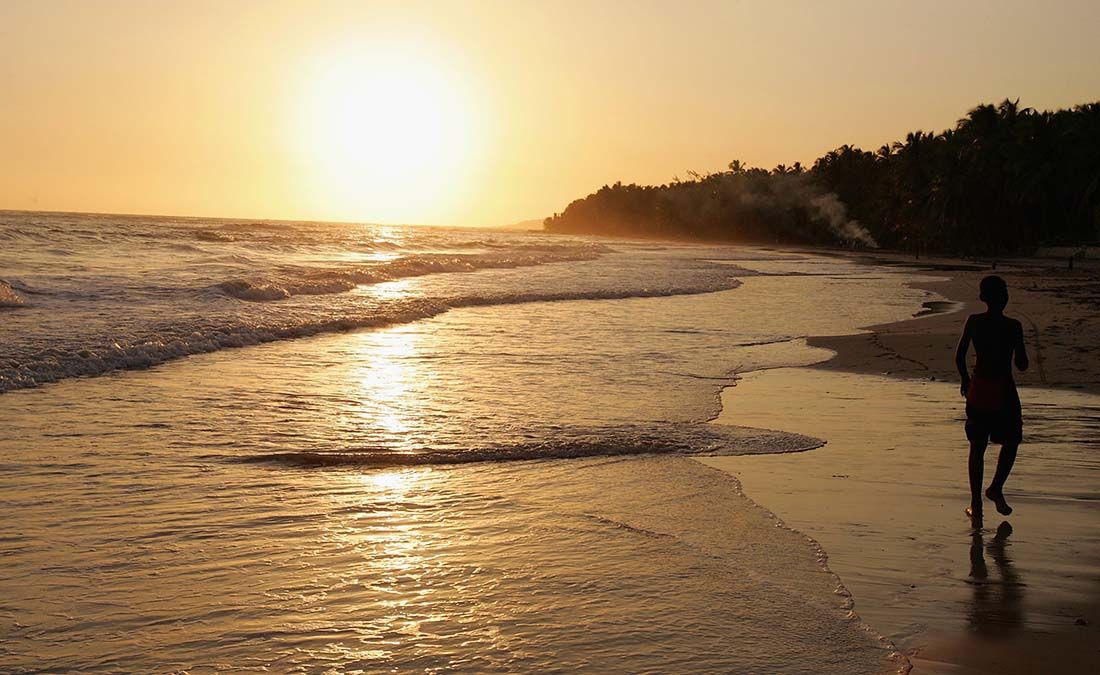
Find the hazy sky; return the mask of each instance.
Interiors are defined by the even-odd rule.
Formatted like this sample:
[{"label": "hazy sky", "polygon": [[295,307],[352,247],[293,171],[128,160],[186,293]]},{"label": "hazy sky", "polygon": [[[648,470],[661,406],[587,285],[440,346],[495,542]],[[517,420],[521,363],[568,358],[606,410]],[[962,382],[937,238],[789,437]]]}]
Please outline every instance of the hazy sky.
[{"label": "hazy sky", "polygon": [[689,170],[718,171],[734,158],[765,167],[812,159],[845,142],[873,149],[912,130],[948,128],[974,104],[1019,97],[1023,105],[1047,110],[1100,99],[1100,2],[828,2],[612,2],[453,2],[107,1],[0,0],[0,208],[489,225],[545,216],[608,182],[661,183]]}]

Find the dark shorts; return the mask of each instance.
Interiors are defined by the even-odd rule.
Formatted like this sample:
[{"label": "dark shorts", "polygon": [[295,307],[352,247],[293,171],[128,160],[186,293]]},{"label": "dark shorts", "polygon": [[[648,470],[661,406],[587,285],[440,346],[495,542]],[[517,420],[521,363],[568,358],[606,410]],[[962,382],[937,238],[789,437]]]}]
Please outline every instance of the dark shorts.
[{"label": "dark shorts", "polygon": [[[967,437],[970,441],[988,441],[999,445],[1022,443],[1022,412],[1019,397],[1014,382],[1010,379],[1004,382],[995,408],[982,404],[988,401],[976,400],[980,397],[969,396],[966,407],[967,419],[965,428]],[[988,380],[984,384],[989,385]]]}]

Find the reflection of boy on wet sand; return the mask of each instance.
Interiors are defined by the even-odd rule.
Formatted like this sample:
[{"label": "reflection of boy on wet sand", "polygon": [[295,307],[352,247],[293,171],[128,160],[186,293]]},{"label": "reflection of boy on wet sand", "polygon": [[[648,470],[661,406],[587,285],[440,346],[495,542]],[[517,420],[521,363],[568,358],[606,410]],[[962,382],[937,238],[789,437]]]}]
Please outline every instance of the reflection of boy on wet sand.
[{"label": "reflection of boy on wet sand", "polygon": [[[1007,553],[1008,538],[1012,533],[1012,526],[1006,521],[1000,524],[993,539],[984,545],[982,528],[974,528],[970,552],[971,566],[968,582],[973,586],[973,599],[969,614],[969,622],[972,629],[981,634],[991,636],[1007,635],[1024,623],[1023,600],[1024,587]],[[1000,578],[991,580],[985,558],[986,552],[990,555]]]},{"label": "reflection of boy on wet sand", "polygon": [[[1022,423],[1021,406],[1013,377],[1012,364],[1022,371],[1027,369],[1029,364],[1024,343],[1021,323],[1002,314],[1008,300],[1007,284],[1000,276],[987,276],[980,282],[980,299],[988,306],[985,313],[971,315],[967,320],[956,353],[956,364],[962,379],[961,391],[966,398],[966,434],[970,443],[969,472],[971,503],[966,512],[975,520],[982,517],[982,484],[985,450],[990,441],[1002,445],[995,474],[985,495],[994,502],[999,513],[1007,515],[1013,511],[1003,497],[1003,487],[1013,466],[1022,437]],[[976,362],[972,378],[967,369],[967,353],[972,342],[975,350]]]}]

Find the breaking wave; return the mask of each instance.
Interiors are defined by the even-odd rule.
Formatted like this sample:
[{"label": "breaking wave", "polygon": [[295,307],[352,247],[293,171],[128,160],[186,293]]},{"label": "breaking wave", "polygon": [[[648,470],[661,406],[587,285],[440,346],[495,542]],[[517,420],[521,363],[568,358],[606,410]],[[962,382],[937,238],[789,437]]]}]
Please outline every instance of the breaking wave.
[{"label": "breaking wave", "polygon": [[557,246],[474,254],[417,254],[375,264],[335,269],[302,269],[279,276],[229,280],[215,286],[224,294],[243,300],[258,302],[275,301],[298,295],[320,295],[346,292],[358,286],[432,274],[472,272],[476,270],[527,267],[556,262],[593,260],[609,250],[604,245]]},{"label": "breaking wave", "polygon": [[[706,293],[736,287],[747,270],[702,259],[703,251],[685,248],[658,255],[630,250],[627,242],[608,243],[526,233],[333,223],[279,223],[96,214],[16,214],[0,218],[0,239],[15,243],[0,250],[0,309],[7,317],[0,330],[0,392],[30,387],[74,377],[95,376],[118,370],[146,368],[191,355],[334,332],[407,323],[435,316],[452,308],[565,300],[612,299]],[[387,292],[351,293],[354,289],[412,277],[423,279],[413,287]],[[474,276],[463,273],[494,269]]]},{"label": "breaking wave", "polygon": [[622,425],[598,429],[563,429],[540,431],[538,442],[447,450],[422,449],[414,452],[397,452],[383,448],[333,452],[274,452],[231,458],[236,462],[271,463],[304,468],[336,467],[377,468],[539,460],[640,455],[740,455],[802,452],[823,446],[824,440],[793,433],[747,427],[668,423],[645,425]]},{"label": "breaking wave", "polygon": [[148,368],[188,356],[288,339],[302,338],[319,334],[407,323],[433,317],[454,308],[577,300],[598,300],[700,294],[735,288],[741,283],[738,279],[727,278],[717,284],[713,282],[681,285],[649,289],[606,289],[572,292],[523,292],[459,296],[435,300],[425,299],[395,300],[357,314],[310,318],[278,324],[273,316],[270,323],[245,323],[218,325],[206,322],[181,324],[162,328],[159,332],[127,340],[117,339],[107,344],[70,349],[53,347],[32,352],[23,357],[0,359],[0,392],[36,386],[73,377],[101,375],[116,370]]},{"label": "breaking wave", "polygon": [[0,309],[8,309],[17,308],[25,306],[25,301],[15,291],[10,284],[4,281],[0,280]]}]

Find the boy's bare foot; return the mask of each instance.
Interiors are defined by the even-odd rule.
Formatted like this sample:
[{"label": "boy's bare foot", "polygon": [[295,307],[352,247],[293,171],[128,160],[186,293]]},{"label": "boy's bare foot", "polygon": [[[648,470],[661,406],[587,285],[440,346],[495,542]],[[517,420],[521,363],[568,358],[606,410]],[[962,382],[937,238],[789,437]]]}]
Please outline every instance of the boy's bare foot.
[{"label": "boy's bare foot", "polygon": [[985,496],[989,499],[994,502],[998,513],[1006,516],[1011,514],[1013,510],[1006,501],[1002,492],[998,490],[997,492],[991,487],[985,491]]},{"label": "boy's bare foot", "polygon": [[981,527],[983,523],[983,515],[981,506],[972,505],[965,508],[965,514],[971,519],[972,523],[975,527]]}]

